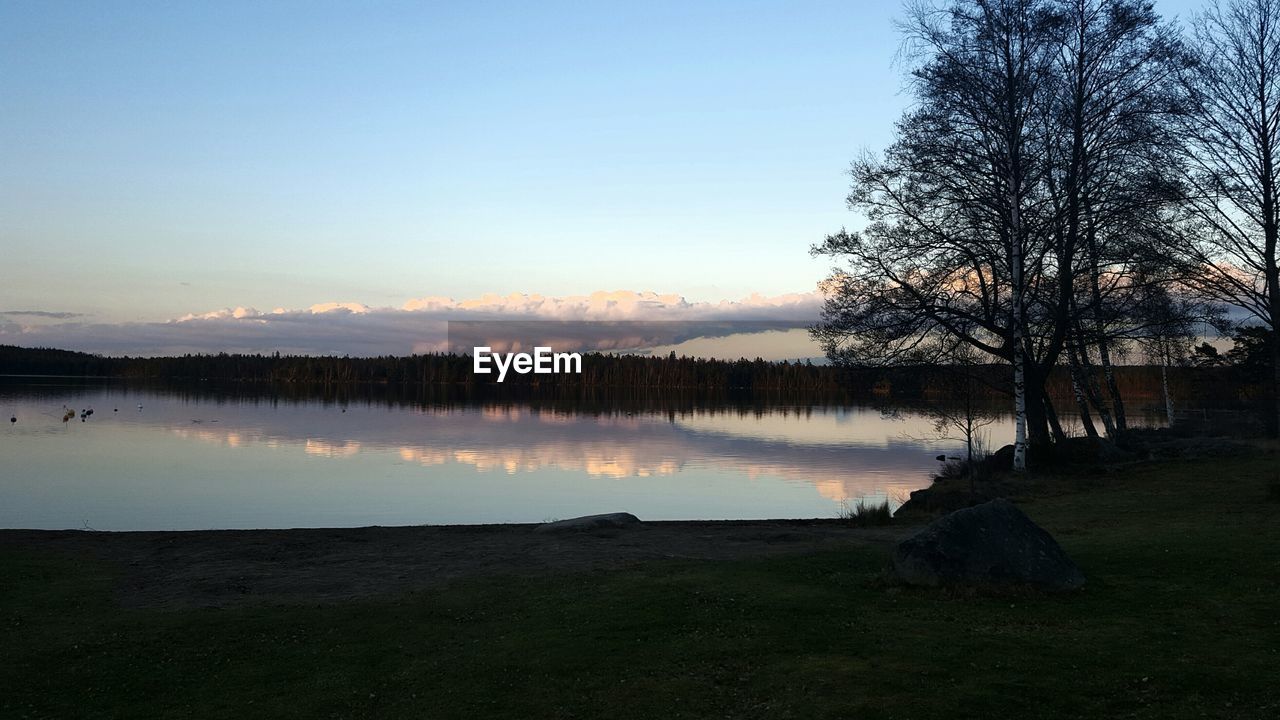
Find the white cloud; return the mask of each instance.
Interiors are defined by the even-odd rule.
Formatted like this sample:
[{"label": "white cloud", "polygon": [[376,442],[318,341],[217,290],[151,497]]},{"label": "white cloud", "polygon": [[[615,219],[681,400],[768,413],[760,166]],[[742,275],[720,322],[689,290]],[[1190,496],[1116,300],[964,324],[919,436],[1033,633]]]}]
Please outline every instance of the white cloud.
[{"label": "white cloud", "polygon": [[[68,322],[38,324],[0,323],[0,344],[54,347],[116,355],[164,355],[191,352],[274,352],[316,354],[393,355],[444,350],[447,346],[447,330],[449,321],[559,322],[596,321],[643,322],[645,332],[637,333],[634,325],[609,338],[601,327],[571,331],[561,325],[557,330],[600,348],[633,349],[639,344],[658,344],[703,336],[720,336],[769,327],[770,323],[806,324],[817,320],[822,296],[815,292],[766,297],[756,294],[736,301],[690,302],[678,294],[624,291],[600,292],[587,295],[553,297],[534,294],[487,295],[466,300],[428,295],[408,301],[400,307],[371,307],[359,302],[326,302],[299,309],[276,308],[267,313],[245,306],[184,315],[168,322],[115,324]],[[680,323],[666,328],[655,323]],[[596,334],[589,338],[581,337],[584,332]]]}]

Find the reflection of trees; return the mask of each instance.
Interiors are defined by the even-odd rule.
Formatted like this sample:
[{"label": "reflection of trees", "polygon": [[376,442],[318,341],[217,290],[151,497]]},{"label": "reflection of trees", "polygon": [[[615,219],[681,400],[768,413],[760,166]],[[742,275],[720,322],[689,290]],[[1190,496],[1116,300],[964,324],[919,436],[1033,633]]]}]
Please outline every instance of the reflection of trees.
[{"label": "reflection of trees", "polygon": [[[297,448],[316,457],[343,458],[379,453],[393,454],[401,461],[440,471],[452,464],[481,472],[526,473],[548,470],[575,472],[602,479],[665,477],[686,473],[740,474],[753,482],[776,480],[812,485],[821,496],[837,501],[879,493],[900,495],[925,483],[935,446],[898,439],[899,424],[883,422],[876,411],[844,412],[791,408],[763,414],[690,413],[695,422],[671,422],[662,415],[569,415],[521,407],[431,411],[416,413],[337,413],[312,405],[306,413],[261,413],[249,407],[240,415],[225,411],[219,423],[171,427],[176,435],[238,448],[251,446]],[[841,433],[849,439],[841,445],[832,440]],[[909,420],[918,423],[928,422],[914,413]]]}]

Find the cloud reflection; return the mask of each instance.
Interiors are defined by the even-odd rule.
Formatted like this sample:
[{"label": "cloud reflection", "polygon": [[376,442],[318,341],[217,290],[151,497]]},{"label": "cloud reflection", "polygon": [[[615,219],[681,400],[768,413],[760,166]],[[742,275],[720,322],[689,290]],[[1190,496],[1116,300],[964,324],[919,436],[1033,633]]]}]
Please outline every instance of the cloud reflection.
[{"label": "cloud reflection", "polygon": [[898,498],[926,483],[937,452],[956,447],[956,442],[907,439],[929,435],[928,421],[919,417],[893,421],[870,409],[783,409],[765,412],[691,412],[673,415],[581,415],[542,411],[523,406],[418,410],[411,413],[353,409],[346,413],[319,406],[303,406],[304,412],[253,414],[241,425],[232,406],[218,424],[172,428],[182,436],[239,448],[249,443],[273,447],[299,447],[310,456],[345,459],[363,453],[392,453],[400,461],[431,469],[452,464],[480,472],[516,475],[546,471],[576,472],[599,480],[672,476],[696,472],[738,474],[755,483],[777,480],[808,484],[833,503],[877,494]]}]

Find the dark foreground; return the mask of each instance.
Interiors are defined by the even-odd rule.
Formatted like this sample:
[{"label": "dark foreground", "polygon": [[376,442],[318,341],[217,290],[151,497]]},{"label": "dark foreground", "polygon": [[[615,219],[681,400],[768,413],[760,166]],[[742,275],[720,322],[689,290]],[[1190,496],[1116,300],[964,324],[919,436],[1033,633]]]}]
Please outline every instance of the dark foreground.
[{"label": "dark foreground", "polygon": [[1056,536],[1090,579],[1085,591],[1063,597],[1024,592],[934,591],[899,587],[883,573],[891,540],[910,528],[848,529],[832,523],[664,523],[599,535],[535,537],[529,526],[180,533],[0,533],[0,717],[611,717],[911,718],[1006,717],[1272,718],[1280,715],[1280,501],[1270,496],[1280,460],[1274,455],[1138,466],[1106,474],[1037,480],[1016,492],[1024,510]]},{"label": "dark foreground", "polygon": [[721,561],[807,553],[859,545],[887,545],[913,529],[910,525],[855,530],[836,520],[779,521],[649,522],[633,528],[549,535],[533,532],[537,525],[418,526],[336,529],[242,530],[162,532],[109,532],[0,530],[0,547],[27,555],[83,559],[113,567],[115,600],[125,607],[176,609],[250,604],[335,602],[442,588],[463,579],[505,577],[515,584],[525,580],[629,567],[653,560]]}]

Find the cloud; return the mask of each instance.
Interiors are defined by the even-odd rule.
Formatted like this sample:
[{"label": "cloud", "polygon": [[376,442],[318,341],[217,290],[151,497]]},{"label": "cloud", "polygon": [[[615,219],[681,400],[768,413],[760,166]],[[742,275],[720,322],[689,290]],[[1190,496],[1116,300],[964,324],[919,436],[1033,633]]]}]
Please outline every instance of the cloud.
[{"label": "cloud", "polygon": [[67,320],[86,316],[82,313],[46,311],[38,310],[10,310],[8,311],[0,311],[0,316],[13,317],[31,317],[35,318]]},{"label": "cloud", "polygon": [[0,322],[0,344],[55,347],[114,355],[167,355],[194,352],[296,353],[301,354],[397,355],[447,350],[450,328],[464,326],[498,332],[504,328],[518,335],[547,333],[564,342],[591,348],[626,350],[702,337],[712,337],[802,325],[817,320],[822,296],[815,292],[766,297],[756,294],[734,301],[690,302],[678,294],[624,291],[600,292],[587,295],[553,297],[536,294],[490,294],[463,300],[437,296],[415,298],[398,307],[372,307],[352,301],[319,303],[304,309],[275,308],[267,312],[244,306],[184,315],[166,322],[95,323],[69,322],[34,324]]}]

